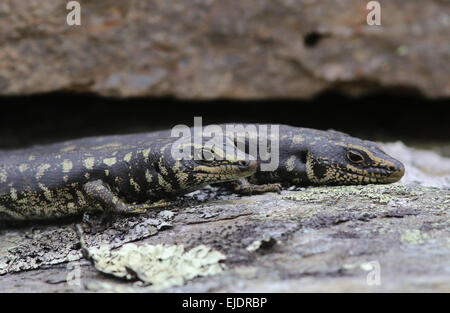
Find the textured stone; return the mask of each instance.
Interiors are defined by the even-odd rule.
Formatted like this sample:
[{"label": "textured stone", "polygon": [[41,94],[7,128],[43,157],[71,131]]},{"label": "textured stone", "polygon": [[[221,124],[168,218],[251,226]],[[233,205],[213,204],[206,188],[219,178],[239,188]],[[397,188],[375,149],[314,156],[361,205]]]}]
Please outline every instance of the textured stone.
[{"label": "textured stone", "polygon": [[[146,216],[118,217],[111,223],[98,229],[86,226],[86,243],[89,248],[99,247],[118,248],[131,241],[141,247],[162,245],[183,245],[187,251],[203,245],[224,254],[226,270],[219,275],[196,278],[163,291],[190,292],[306,292],[405,291],[419,291],[448,292],[450,288],[450,217],[450,198],[448,160],[420,150],[410,149],[399,143],[383,145],[391,151],[398,151],[407,168],[404,180],[397,184],[338,187],[315,187],[286,190],[281,195],[275,194],[241,197],[221,192],[214,188],[209,188],[186,195],[169,211],[150,211]],[[87,260],[79,260],[81,256],[79,240],[72,229],[72,224],[53,225],[42,224],[0,229],[0,276],[0,292],[34,291],[57,292],[101,291],[130,292],[153,292],[156,286],[145,286],[117,280],[100,274]],[[381,285],[369,285],[367,279],[379,265],[381,271]],[[70,276],[77,268],[80,275],[78,284],[71,283]],[[173,226],[156,231],[159,224],[169,222]],[[426,168],[421,165],[427,160],[440,160]],[[415,163],[411,161],[419,156],[425,159]]]},{"label": "textured stone", "polygon": [[198,0],[194,1],[140,0],[81,1],[82,15],[82,26],[67,26],[66,21],[66,1],[42,0],[3,0],[0,5],[0,95],[17,95],[66,90],[89,92],[110,96],[170,96],[195,99],[227,97],[245,99],[278,97],[289,98],[307,98],[331,88],[352,94],[364,93],[384,88],[401,88],[418,91],[430,97],[450,96],[450,45],[448,33],[450,26],[450,6],[448,2],[435,0],[425,1],[381,0],[382,26],[367,26],[367,1],[353,0],[338,1],[284,0],[256,0],[240,1]]}]

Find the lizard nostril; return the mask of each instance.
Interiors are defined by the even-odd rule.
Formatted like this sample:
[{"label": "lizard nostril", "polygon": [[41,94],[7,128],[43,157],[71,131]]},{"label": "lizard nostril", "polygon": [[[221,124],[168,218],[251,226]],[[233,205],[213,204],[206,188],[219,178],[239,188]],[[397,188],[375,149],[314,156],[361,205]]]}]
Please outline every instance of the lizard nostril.
[{"label": "lizard nostril", "polygon": [[396,171],[396,167],[394,166],[390,166],[389,165],[388,170],[393,172]]}]

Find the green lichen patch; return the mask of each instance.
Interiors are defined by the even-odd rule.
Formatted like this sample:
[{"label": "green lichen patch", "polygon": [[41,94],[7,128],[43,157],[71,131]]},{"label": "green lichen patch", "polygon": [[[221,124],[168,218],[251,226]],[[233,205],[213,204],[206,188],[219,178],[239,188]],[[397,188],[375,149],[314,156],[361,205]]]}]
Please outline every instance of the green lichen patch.
[{"label": "green lichen patch", "polygon": [[418,195],[412,191],[406,186],[398,184],[393,184],[389,185],[375,185],[357,186],[313,187],[308,188],[301,192],[289,195],[283,197],[283,199],[290,200],[312,203],[318,203],[331,200],[334,200],[338,198],[352,196],[358,196],[367,198],[379,203],[387,204],[391,201],[397,200],[401,197],[413,197]]},{"label": "green lichen patch", "polygon": [[404,243],[415,245],[421,245],[426,243],[430,238],[429,234],[424,233],[417,229],[413,229],[409,230],[405,230],[402,234],[400,240]]},{"label": "green lichen patch", "polygon": [[[0,231],[0,275],[28,270],[38,269],[43,266],[58,264],[82,259],[82,254],[77,246],[79,242],[79,238],[76,234],[71,224],[64,224],[46,225],[42,223],[37,225],[30,225],[12,232],[8,230]],[[90,225],[90,231],[84,235],[86,240],[92,247],[107,244],[112,248],[117,248],[127,243],[136,241],[156,235],[160,229],[169,225],[166,218],[155,211],[148,217],[142,215],[116,218],[110,225],[104,225],[97,217],[85,215]]]},{"label": "green lichen patch", "polygon": [[174,286],[182,286],[186,281],[191,280],[197,277],[216,275],[224,271],[226,267],[220,262],[226,259],[225,255],[206,246],[202,245],[198,246],[187,252],[185,252],[183,245],[146,245],[138,246],[134,244],[128,244],[115,251],[111,251],[108,247],[104,246],[97,248],[89,248],[88,253],[90,258],[97,270],[103,273],[130,280],[138,279],[148,285],[152,285],[151,289],[156,291],[168,288]]}]

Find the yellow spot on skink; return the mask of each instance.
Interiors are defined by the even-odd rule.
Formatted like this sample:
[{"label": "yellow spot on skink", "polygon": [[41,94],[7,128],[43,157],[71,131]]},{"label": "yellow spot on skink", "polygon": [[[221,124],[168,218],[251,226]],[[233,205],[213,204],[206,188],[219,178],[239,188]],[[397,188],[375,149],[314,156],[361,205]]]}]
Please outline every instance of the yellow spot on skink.
[{"label": "yellow spot on skink", "polygon": [[116,165],[117,159],[115,158],[107,158],[103,160],[103,163],[109,166],[113,166],[115,163]]},{"label": "yellow spot on skink", "polygon": [[139,185],[131,178],[130,179],[130,185],[132,185],[138,193],[139,191],[140,193],[140,189],[141,190]]},{"label": "yellow spot on skink", "polygon": [[293,155],[286,161],[286,169],[288,172],[292,172],[295,168],[295,163],[296,157],[297,156]]},{"label": "yellow spot on skink", "polygon": [[292,137],[292,141],[294,144],[298,144],[302,143],[305,139],[300,135],[296,135]]},{"label": "yellow spot on skink", "polygon": [[27,164],[21,164],[19,167],[19,171],[22,173],[26,171],[29,167],[29,165]]},{"label": "yellow spot on skink", "polygon": [[36,179],[39,180],[41,179],[45,172],[47,170],[52,167],[51,166],[50,164],[43,164],[38,167],[38,171],[36,175]]},{"label": "yellow spot on skink", "polygon": [[7,180],[7,175],[5,170],[0,170],[0,183],[5,183]]},{"label": "yellow spot on skink", "polygon": [[73,166],[73,163],[69,160],[64,160],[62,164],[63,172],[64,173],[68,173],[72,170]]},{"label": "yellow spot on skink", "polygon": [[164,188],[166,192],[171,192],[172,190],[172,186],[164,179],[162,175],[158,174],[158,181],[159,185],[163,187]]},{"label": "yellow spot on skink", "polygon": [[95,158],[93,157],[89,157],[91,158],[88,158],[83,161],[84,165],[87,169],[92,170],[94,166],[95,162]]},{"label": "yellow spot on skink", "polygon": [[131,152],[127,154],[126,154],[124,158],[124,162],[125,161],[129,163],[130,162],[132,157],[132,153]]},{"label": "yellow spot on skink", "polygon": [[145,177],[147,182],[150,183],[152,182],[153,178],[149,170],[147,169],[146,168]]},{"label": "yellow spot on skink", "polygon": [[17,196],[17,191],[13,188],[11,188],[10,191],[10,196],[12,200],[16,201],[18,199]]},{"label": "yellow spot on skink", "polygon": [[49,201],[53,201],[52,196],[52,194],[50,190],[45,186],[41,183],[39,185],[40,188],[44,193],[45,198]]},{"label": "yellow spot on skink", "polygon": [[149,148],[144,150],[143,149],[143,154],[145,162],[148,162],[149,161],[149,157],[151,150],[151,148]]}]

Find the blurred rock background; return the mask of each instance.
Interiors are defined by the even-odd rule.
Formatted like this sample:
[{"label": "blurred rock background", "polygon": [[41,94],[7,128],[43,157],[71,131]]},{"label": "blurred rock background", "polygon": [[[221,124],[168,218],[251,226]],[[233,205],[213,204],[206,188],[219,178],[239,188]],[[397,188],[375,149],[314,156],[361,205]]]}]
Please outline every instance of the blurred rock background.
[{"label": "blurred rock background", "polygon": [[408,89],[419,91],[428,97],[446,97],[450,95],[450,57],[448,33],[450,25],[450,9],[448,1],[381,1],[382,26],[369,26],[366,22],[368,1],[354,0],[337,1],[289,0],[256,0],[240,1],[198,0],[194,1],[138,0],[80,1],[82,26],[67,26],[66,21],[66,1],[42,0],[3,0],[0,6],[0,95],[19,95],[58,91],[80,91],[109,96],[169,96],[186,99],[210,99],[223,98],[246,99],[288,98],[309,98],[324,90],[332,88],[351,94],[359,94],[386,88]]}]

